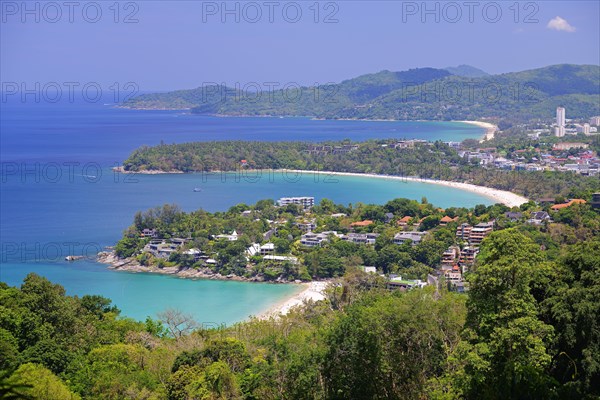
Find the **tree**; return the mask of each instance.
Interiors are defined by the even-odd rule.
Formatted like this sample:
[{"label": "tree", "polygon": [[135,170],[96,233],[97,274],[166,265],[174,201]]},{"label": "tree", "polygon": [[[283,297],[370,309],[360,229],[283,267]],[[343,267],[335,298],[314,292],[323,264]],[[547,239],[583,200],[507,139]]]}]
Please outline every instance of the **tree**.
[{"label": "tree", "polygon": [[600,322],[598,318],[600,314],[600,241],[595,240],[577,244],[569,249],[568,253],[559,260],[556,282],[550,286],[548,296],[543,302],[544,314],[556,328],[557,337],[554,345],[556,354],[553,365],[553,376],[564,385],[560,398],[581,398],[585,396],[600,396]]},{"label": "tree", "polygon": [[471,287],[467,304],[467,318],[463,335],[465,340],[455,354],[455,360],[463,360],[462,372],[456,374],[456,386],[462,388],[466,398],[502,399],[507,398],[550,398],[553,384],[547,373],[551,362],[548,346],[552,340],[553,328],[539,318],[539,304],[534,294],[542,293],[546,289],[551,271],[537,245],[529,238],[512,228],[492,233],[483,243],[478,260],[470,279]]},{"label": "tree", "polygon": [[168,330],[172,337],[178,339],[187,334],[191,333],[198,325],[191,315],[185,314],[179,310],[172,309],[168,309],[163,312],[159,313],[158,316],[159,320],[165,324],[166,324]]},{"label": "tree", "polygon": [[29,385],[29,387],[21,389],[22,393],[38,400],[76,400],[81,398],[78,395],[70,391],[64,383],[50,371],[42,366],[30,363],[27,363],[20,366],[8,380],[8,384],[25,385]]}]

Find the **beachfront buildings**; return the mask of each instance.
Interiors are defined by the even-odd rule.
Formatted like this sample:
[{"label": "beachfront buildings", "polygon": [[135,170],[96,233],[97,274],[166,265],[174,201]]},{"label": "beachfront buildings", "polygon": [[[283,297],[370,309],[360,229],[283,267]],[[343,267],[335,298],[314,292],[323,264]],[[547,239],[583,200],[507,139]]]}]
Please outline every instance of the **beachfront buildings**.
[{"label": "beachfront buildings", "polygon": [[303,196],[305,197],[283,197],[278,200],[277,203],[280,206],[286,206],[291,204],[295,204],[300,205],[305,209],[313,207],[315,203],[314,197]]}]

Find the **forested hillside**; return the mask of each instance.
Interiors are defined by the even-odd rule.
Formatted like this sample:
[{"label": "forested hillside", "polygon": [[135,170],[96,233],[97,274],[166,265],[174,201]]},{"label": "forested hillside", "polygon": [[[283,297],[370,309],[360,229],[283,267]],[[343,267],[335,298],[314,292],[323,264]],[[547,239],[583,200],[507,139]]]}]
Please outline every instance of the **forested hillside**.
[{"label": "forested hillside", "polygon": [[[403,399],[597,399],[600,395],[599,323],[600,243],[597,239],[579,242],[534,229],[518,227],[495,232],[483,242],[481,254],[471,275],[471,293],[467,296],[430,288],[388,292],[376,277],[352,271],[330,288],[325,301],[307,306],[279,319],[253,320],[222,329],[203,329],[173,309],[153,319],[137,322],[121,317],[109,300],[97,296],[67,297],[63,288],[31,273],[19,289],[0,284],[0,367],[3,371],[0,382],[1,398],[29,398],[55,400],[88,399],[313,399],[355,399],[378,398]],[[541,242],[553,242],[561,248],[559,257],[551,257],[539,247]]]},{"label": "forested hillside", "polygon": [[589,177],[567,172],[511,171],[483,168],[458,156],[457,152],[442,142],[415,144],[414,148],[393,148],[394,141],[383,140],[355,143],[346,141],[315,144],[296,142],[247,142],[239,141],[217,142],[202,142],[145,147],[135,150],[122,165],[126,171],[177,171],[190,172],[235,171],[251,174],[253,169],[301,169],[305,170],[384,174],[466,182],[514,192],[532,198],[564,196],[571,197],[589,197],[591,193],[600,190],[600,181],[595,177]]},{"label": "forested hillside", "polygon": [[193,113],[215,115],[237,115],[306,116],[335,119],[340,118],[412,120],[469,120],[485,118],[497,118],[514,122],[553,118],[556,106],[568,106],[570,117],[579,118],[600,114],[600,66],[562,64],[526,71],[494,75],[474,72],[466,73],[462,69],[446,70],[430,68],[420,68],[399,72],[384,71],[365,75],[338,83],[322,83],[316,86],[304,87],[292,83],[266,86],[254,83],[244,91],[244,86],[205,84],[196,89],[158,94],[141,95],[126,102],[123,106],[131,108],[192,109]]}]

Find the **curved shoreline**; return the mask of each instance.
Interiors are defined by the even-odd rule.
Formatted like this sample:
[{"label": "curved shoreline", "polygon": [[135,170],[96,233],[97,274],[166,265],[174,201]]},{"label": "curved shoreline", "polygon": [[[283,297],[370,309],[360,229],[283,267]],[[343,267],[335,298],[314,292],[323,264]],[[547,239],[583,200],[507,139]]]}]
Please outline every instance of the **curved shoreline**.
[{"label": "curved shoreline", "polygon": [[[361,177],[396,180],[404,182],[414,182],[441,185],[478,194],[492,200],[510,207],[517,207],[529,201],[526,197],[508,191],[461,182],[439,180],[425,178],[363,173],[325,171],[298,170],[294,169],[278,169],[274,170],[266,169],[248,170],[251,171],[275,171],[273,172],[283,171],[306,174],[313,174],[317,173],[321,174],[345,176]],[[183,174],[186,172],[178,171],[164,171],[160,170],[144,171],[124,171],[122,166],[117,167],[113,167],[113,170],[128,174],[160,175],[158,174]],[[226,172],[235,173],[238,171],[210,171],[213,172]]]},{"label": "curved shoreline", "polygon": [[508,191],[461,182],[449,181],[412,177],[405,177],[399,176],[361,173],[322,171],[299,170],[289,169],[281,169],[280,171],[285,171],[303,173],[321,173],[329,175],[349,176],[396,180],[404,182],[414,182],[441,185],[475,193],[483,196],[512,208],[528,202],[530,200],[525,197]]},{"label": "curved shoreline", "polygon": [[307,301],[319,301],[325,299],[324,292],[330,281],[292,282],[255,280],[233,275],[226,276],[193,269],[179,270],[173,267],[167,268],[147,267],[143,266],[131,259],[120,259],[115,256],[114,252],[102,252],[98,254],[96,262],[107,265],[110,270],[130,273],[153,274],[170,276],[184,279],[199,280],[208,280],[231,281],[249,283],[284,284],[302,286],[304,287],[261,310],[257,310],[257,313],[249,315],[248,317],[254,316],[260,319],[276,318],[282,315],[286,315],[293,308],[303,304]]},{"label": "curved shoreline", "polygon": [[259,319],[263,319],[276,318],[282,315],[286,315],[295,307],[300,306],[306,302],[314,302],[324,300],[325,298],[324,292],[329,284],[329,281],[314,281],[300,284],[305,286],[304,289],[274,304],[267,309],[256,316]]},{"label": "curved shoreline", "polygon": [[453,122],[457,122],[469,124],[477,126],[482,128],[485,129],[485,133],[483,137],[480,141],[480,143],[481,143],[487,140],[492,140],[494,137],[495,133],[499,130],[498,126],[491,123],[480,121],[450,121]]}]

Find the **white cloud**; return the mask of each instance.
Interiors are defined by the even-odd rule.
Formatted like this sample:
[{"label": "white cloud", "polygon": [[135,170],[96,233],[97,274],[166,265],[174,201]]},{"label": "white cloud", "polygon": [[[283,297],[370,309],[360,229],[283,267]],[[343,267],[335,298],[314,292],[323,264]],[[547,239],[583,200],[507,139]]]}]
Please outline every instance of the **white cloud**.
[{"label": "white cloud", "polygon": [[552,19],[548,22],[547,27],[549,29],[560,31],[571,32],[575,32],[576,28],[572,26],[564,19],[559,16],[556,16],[556,17]]}]

